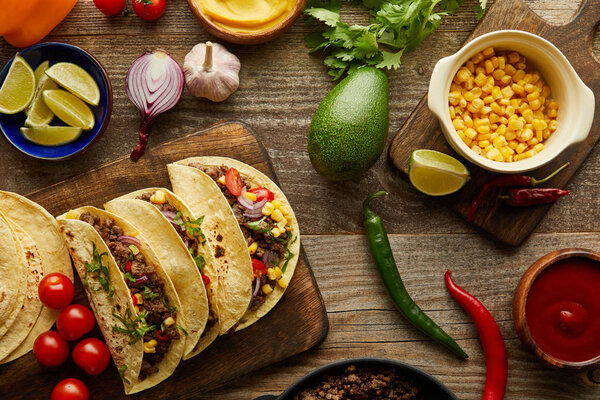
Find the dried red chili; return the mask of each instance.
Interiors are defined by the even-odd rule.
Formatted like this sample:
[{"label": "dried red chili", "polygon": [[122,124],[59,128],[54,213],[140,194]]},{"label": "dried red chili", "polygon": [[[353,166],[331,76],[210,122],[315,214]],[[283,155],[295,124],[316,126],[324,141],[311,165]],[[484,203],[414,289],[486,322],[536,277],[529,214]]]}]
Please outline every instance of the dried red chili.
[{"label": "dried red chili", "polygon": [[488,194],[488,193],[497,188],[514,187],[528,187],[526,186],[534,187],[549,180],[569,165],[569,163],[566,163],[548,176],[540,180],[534,178],[529,176],[517,175],[509,175],[501,176],[487,183],[482,189],[476,198],[471,204],[470,209],[469,207],[468,221],[472,221],[478,208]]},{"label": "dried red chili", "polygon": [[506,200],[508,204],[514,207],[523,207],[546,204],[554,202],[559,198],[570,194],[570,191],[566,190],[550,188],[539,188],[535,189],[512,189],[509,191],[509,195],[499,197]]},{"label": "dried red chili", "polygon": [[156,337],[158,340],[165,341],[169,339],[169,337],[170,336],[163,334],[162,330],[157,330],[156,333]]},{"label": "dried red chili", "polygon": [[506,348],[497,324],[493,317],[481,302],[474,297],[459,286],[454,283],[451,277],[451,271],[446,271],[445,276],[445,283],[449,292],[452,296],[470,316],[476,326],[484,352],[486,364],[486,378],[482,400],[499,400],[503,399],[506,387],[508,366]]}]

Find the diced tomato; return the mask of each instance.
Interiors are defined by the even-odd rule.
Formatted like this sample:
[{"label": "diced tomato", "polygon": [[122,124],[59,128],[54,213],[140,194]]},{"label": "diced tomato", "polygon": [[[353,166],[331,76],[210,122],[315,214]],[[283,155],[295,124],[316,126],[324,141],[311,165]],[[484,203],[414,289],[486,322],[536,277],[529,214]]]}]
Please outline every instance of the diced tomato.
[{"label": "diced tomato", "polygon": [[165,341],[169,339],[168,335],[165,335],[161,330],[157,330],[156,333],[156,337],[158,340]]},{"label": "diced tomato", "polygon": [[254,188],[249,190],[249,192],[255,194],[257,199],[255,201],[259,202],[266,198],[268,202],[274,200],[274,195],[269,189],[262,187],[257,187],[259,188]]},{"label": "diced tomato", "polygon": [[259,278],[263,275],[267,273],[267,271],[266,267],[262,261],[258,260],[259,259],[252,258],[252,265],[254,273],[254,277]]},{"label": "diced tomato", "polygon": [[225,178],[225,182],[226,186],[231,194],[235,196],[239,196],[242,192],[243,184],[240,176],[238,171],[234,168],[230,168],[227,172]]},{"label": "diced tomato", "polygon": [[131,295],[134,307],[138,305],[136,296],[135,295]]},{"label": "diced tomato", "polygon": [[210,284],[211,280],[210,279],[207,275],[202,274],[201,277],[202,275],[203,284],[204,282],[205,286]]},{"label": "diced tomato", "polygon": [[132,263],[131,261],[127,261],[127,262],[124,267],[124,271],[126,272],[130,272],[131,270]]}]

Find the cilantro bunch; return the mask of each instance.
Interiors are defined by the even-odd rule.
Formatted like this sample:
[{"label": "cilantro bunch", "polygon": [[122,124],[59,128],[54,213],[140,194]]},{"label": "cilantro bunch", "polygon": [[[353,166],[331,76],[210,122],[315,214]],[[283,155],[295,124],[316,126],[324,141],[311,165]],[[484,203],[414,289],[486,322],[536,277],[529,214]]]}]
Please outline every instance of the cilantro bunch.
[{"label": "cilantro bunch", "polygon": [[[346,72],[350,73],[360,66],[368,65],[383,69],[396,69],[400,66],[403,53],[412,51],[441,24],[442,17],[453,13],[461,6],[464,0],[309,0],[304,13],[309,16],[308,24],[316,28],[316,31],[308,35],[305,39],[311,53],[322,49],[327,55],[323,63],[329,68],[329,74],[336,80],[343,76]],[[340,11],[343,3],[363,4],[370,12],[370,24],[366,26],[360,25],[349,25],[341,20]],[[485,11],[487,0],[479,0],[478,17],[482,16]]]}]

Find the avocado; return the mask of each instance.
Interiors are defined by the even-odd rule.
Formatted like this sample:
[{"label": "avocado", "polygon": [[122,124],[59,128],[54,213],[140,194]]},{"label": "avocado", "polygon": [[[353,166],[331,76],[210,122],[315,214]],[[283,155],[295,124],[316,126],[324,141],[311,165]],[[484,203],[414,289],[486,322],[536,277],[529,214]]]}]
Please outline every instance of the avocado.
[{"label": "avocado", "polygon": [[318,107],[312,120],[308,136],[308,150],[311,162],[316,171],[327,179],[338,181],[352,179],[369,169],[375,162],[385,147],[389,125],[388,83],[386,75],[380,70],[372,67],[365,67],[357,70],[344,79],[328,93]]}]

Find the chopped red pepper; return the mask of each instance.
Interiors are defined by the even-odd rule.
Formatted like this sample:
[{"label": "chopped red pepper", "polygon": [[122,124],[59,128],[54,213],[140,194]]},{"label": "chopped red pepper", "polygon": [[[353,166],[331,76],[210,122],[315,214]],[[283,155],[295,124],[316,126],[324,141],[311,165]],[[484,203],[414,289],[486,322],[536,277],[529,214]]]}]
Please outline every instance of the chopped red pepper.
[{"label": "chopped red pepper", "polygon": [[202,274],[202,279],[205,286],[210,284],[211,280],[210,279],[207,275]]},{"label": "chopped red pepper", "polygon": [[232,195],[237,196],[241,195],[243,184],[239,172],[234,168],[230,168],[227,172],[225,178],[225,184],[227,188]]},{"label": "chopped red pepper", "polygon": [[132,296],[131,294],[132,300],[134,307],[138,305],[137,298],[136,296],[132,294]]},{"label": "chopped red pepper", "polygon": [[167,341],[169,338],[169,336],[165,334],[160,330],[157,330],[156,333],[156,338],[159,340],[163,341]]},{"label": "chopped red pepper", "polygon": [[131,270],[132,263],[131,261],[127,261],[127,262],[124,267],[124,271],[126,272],[130,272]]},{"label": "chopped red pepper", "polygon": [[253,258],[252,259],[252,265],[254,273],[254,278],[259,278],[263,275],[267,273],[267,270],[265,264],[261,261],[257,259]]},{"label": "chopped red pepper", "polygon": [[261,201],[266,198],[268,202],[274,200],[274,195],[269,189],[262,187],[258,187],[248,190],[249,193],[252,193],[256,195],[256,200],[257,202]]}]

